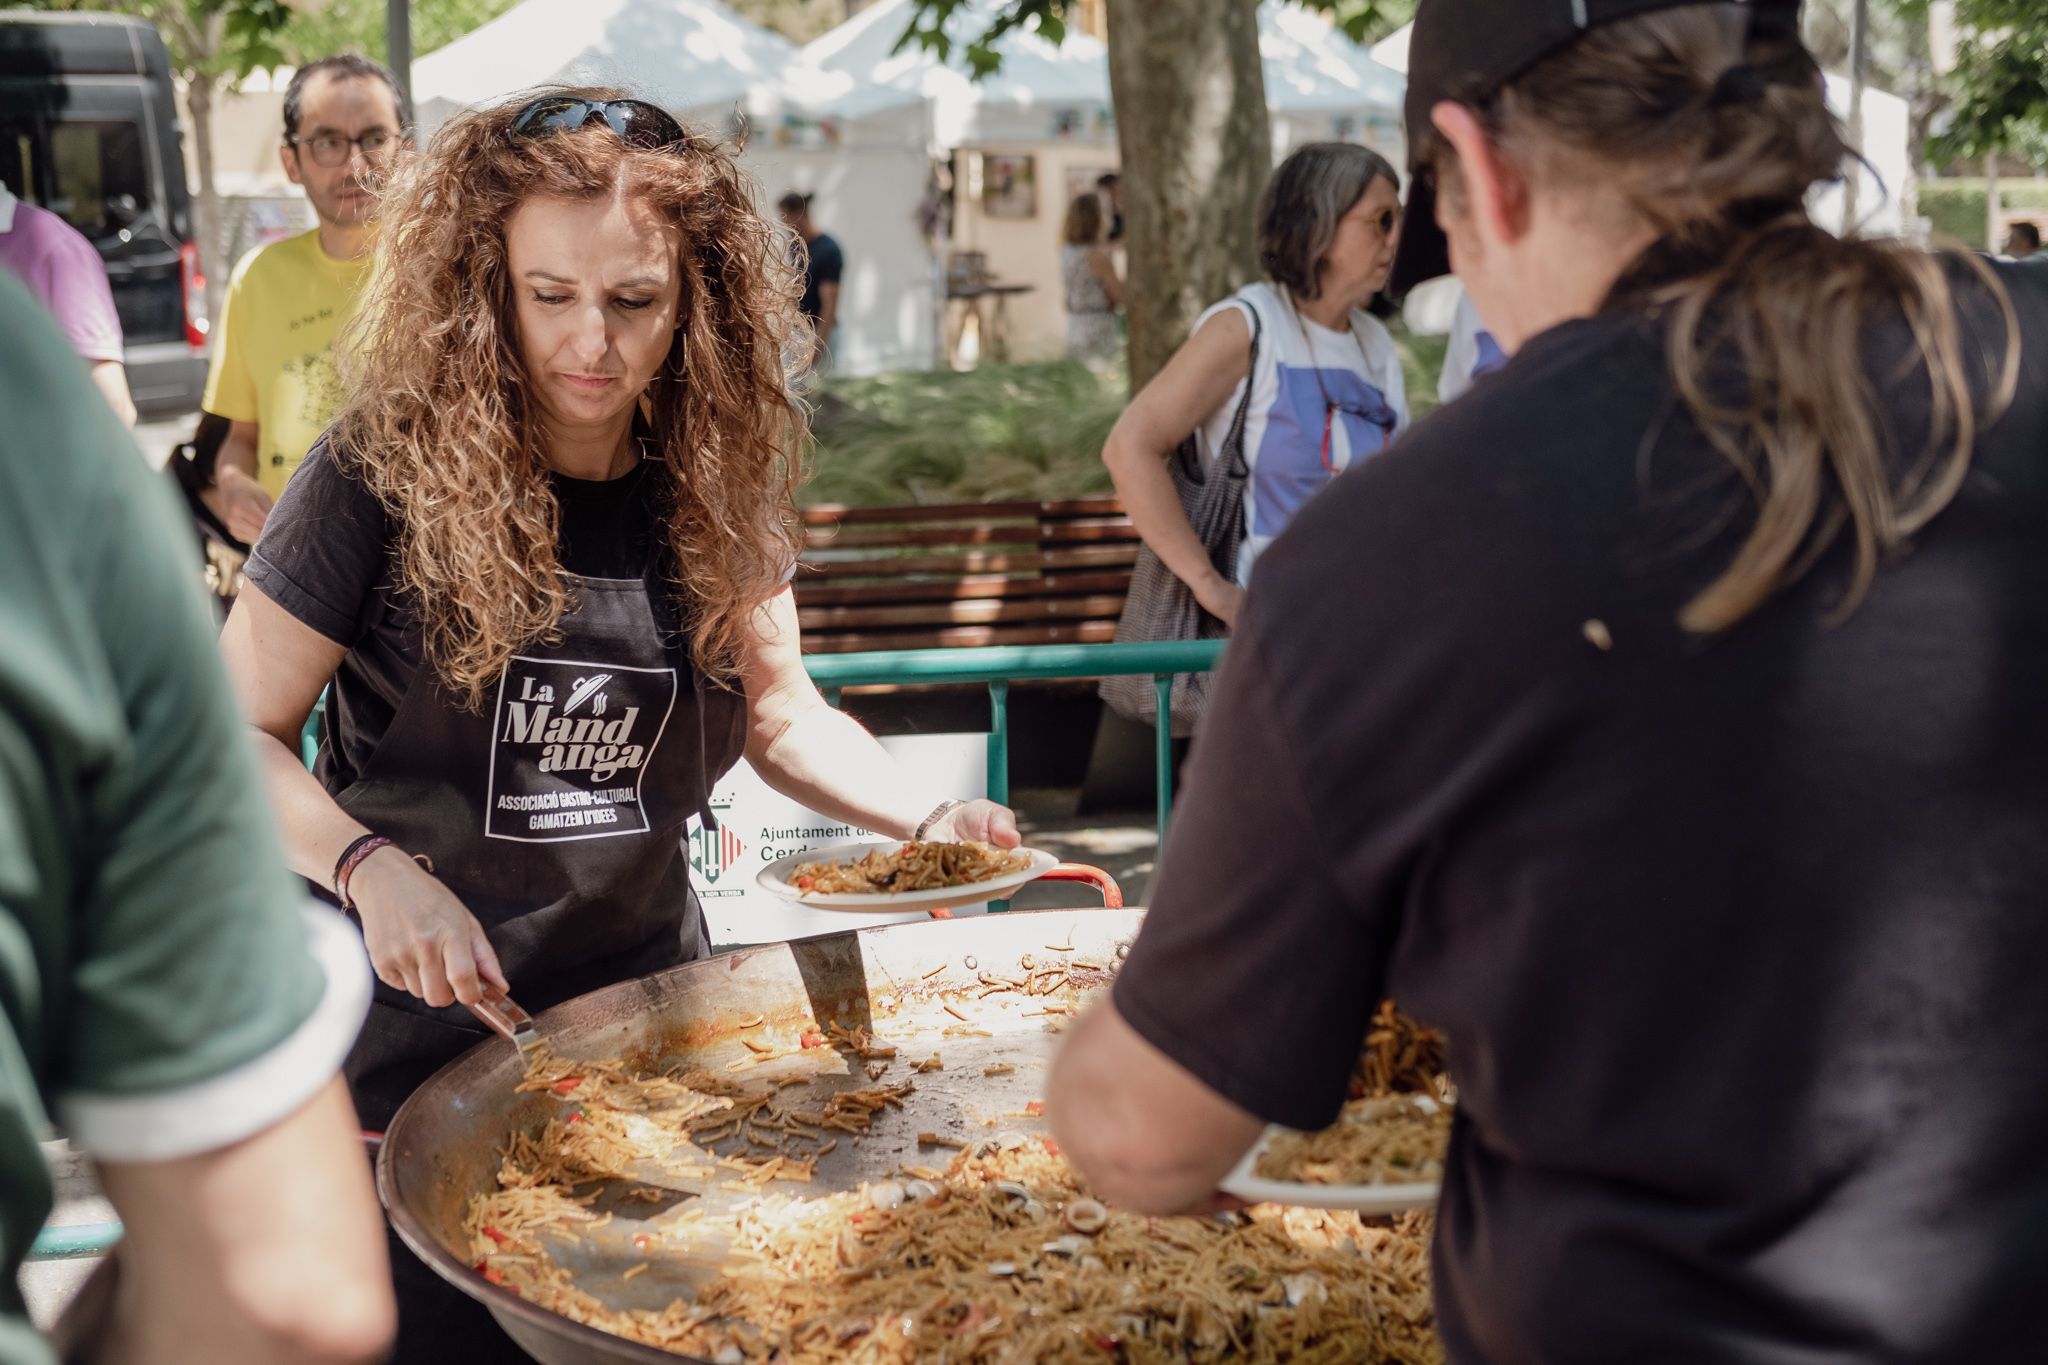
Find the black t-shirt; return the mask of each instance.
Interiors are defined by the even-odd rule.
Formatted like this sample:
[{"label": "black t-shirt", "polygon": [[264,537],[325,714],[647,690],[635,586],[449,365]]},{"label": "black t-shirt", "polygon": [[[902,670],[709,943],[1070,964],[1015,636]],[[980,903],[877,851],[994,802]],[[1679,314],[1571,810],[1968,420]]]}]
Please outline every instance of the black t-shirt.
[{"label": "black t-shirt", "polygon": [[[422,631],[397,584],[397,528],[354,472],[342,466],[323,437],[287,485],[246,565],[250,581],[292,616],[349,651],[331,683],[319,775],[329,791],[339,792],[357,780],[424,662]],[[588,578],[641,578],[659,542],[658,515],[652,494],[653,465],[644,459],[618,480],[592,481],[550,474],[561,511],[558,557],[567,572]]]},{"label": "black t-shirt", "polygon": [[[1718,639],[1690,638],[1676,614],[1724,568],[1747,527],[1742,487],[1677,408],[1656,326],[1627,310],[1564,324],[1531,341],[1507,368],[1321,494],[1266,556],[1197,741],[1145,929],[1113,991],[1121,1013],[1141,1034],[1226,1097],[1268,1121],[1317,1128],[1335,1116],[1372,1007],[1386,993],[1447,1033],[1460,1101],[1435,1250],[1439,1323],[1453,1361],[1980,1361],[2034,1358],[2048,1259],[2048,621],[2048,275],[2003,269],[2026,336],[2016,406],[1979,441],[1966,486],[1842,624],[1827,622],[1848,575],[1840,552]],[[1927,390],[1884,369],[1874,391],[1914,450]],[[1873,329],[1873,357],[1905,350],[1902,324]],[[1999,338],[1998,319],[1971,308],[1970,333]]]},{"label": "black t-shirt", "polygon": [[844,268],[844,256],[841,247],[831,235],[821,234],[809,241],[805,272],[805,287],[800,303],[800,311],[814,323],[820,318],[822,306],[821,287],[827,284],[839,284]]}]

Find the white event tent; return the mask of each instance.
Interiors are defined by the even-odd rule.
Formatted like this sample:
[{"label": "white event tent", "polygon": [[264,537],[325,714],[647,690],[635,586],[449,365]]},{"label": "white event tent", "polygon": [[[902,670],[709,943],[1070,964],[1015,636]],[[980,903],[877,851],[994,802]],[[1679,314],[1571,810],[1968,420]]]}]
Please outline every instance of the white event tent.
[{"label": "white event tent", "polygon": [[413,85],[418,122],[429,133],[458,109],[484,104],[536,86],[561,85],[619,85],[672,110],[698,116],[743,107],[750,113],[766,113],[778,105],[798,58],[796,45],[767,29],[743,19],[714,0],[527,0],[494,20],[414,62]]},{"label": "white event tent", "polygon": [[[1064,321],[1057,267],[1061,223],[1069,200],[1119,163],[1105,46],[1088,34],[1070,31],[1058,46],[1027,29],[1013,29],[998,42],[1001,66],[979,82],[973,78],[963,49],[988,29],[1003,9],[1002,0],[965,0],[948,26],[955,45],[947,60],[918,46],[895,50],[912,16],[912,0],[880,0],[802,50],[805,64],[852,81],[855,90],[895,91],[924,101],[930,154],[951,164],[954,182],[952,232],[941,248],[983,253],[997,279],[1031,288],[1006,304],[1013,350],[1020,356],[1056,354],[1063,348]],[[1322,16],[1289,3],[1270,0],[1260,8],[1260,40],[1277,157],[1307,141],[1335,139],[1363,142],[1397,158],[1403,77],[1375,62]],[[983,191],[999,177],[1011,190],[993,213]],[[820,199],[820,213],[841,209]]]}]

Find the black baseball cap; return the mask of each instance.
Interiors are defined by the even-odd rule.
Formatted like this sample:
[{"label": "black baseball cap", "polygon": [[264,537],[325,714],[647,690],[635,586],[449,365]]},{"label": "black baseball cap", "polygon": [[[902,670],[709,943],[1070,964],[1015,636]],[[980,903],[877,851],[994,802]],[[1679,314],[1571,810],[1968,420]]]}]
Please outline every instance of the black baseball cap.
[{"label": "black baseball cap", "polygon": [[[1427,176],[1417,175],[1416,151],[1433,134],[1430,111],[1446,99],[1471,98],[1473,90],[1497,89],[1592,28],[1659,10],[1697,4],[1703,0],[1421,0],[1410,38],[1405,117],[1411,172],[1400,242],[1386,292],[1397,299],[1418,283],[1450,272],[1447,243],[1435,220],[1434,187]],[[1801,0],[1728,0],[1753,10],[1752,28],[1771,26],[1796,32]]]}]

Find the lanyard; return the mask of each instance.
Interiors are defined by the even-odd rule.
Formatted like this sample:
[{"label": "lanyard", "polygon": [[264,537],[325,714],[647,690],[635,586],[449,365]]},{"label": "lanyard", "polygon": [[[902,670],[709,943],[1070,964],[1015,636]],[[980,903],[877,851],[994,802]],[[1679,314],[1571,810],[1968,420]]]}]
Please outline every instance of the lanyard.
[{"label": "lanyard", "polygon": [[[1331,399],[1323,380],[1321,367],[1314,340],[1308,332],[1306,320],[1295,308],[1296,321],[1307,350],[1309,367],[1316,380],[1318,392],[1324,401],[1325,413],[1320,445],[1320,462],[1323,468],[1333,476],[1338,472],[1332,460],[1332,447],[1335,416],[1342,405]],[[1347,318],[1347,331],[1358,349],[1363,369],[1370,371],[1370,359],[1354,328],[1350,326]]]}]

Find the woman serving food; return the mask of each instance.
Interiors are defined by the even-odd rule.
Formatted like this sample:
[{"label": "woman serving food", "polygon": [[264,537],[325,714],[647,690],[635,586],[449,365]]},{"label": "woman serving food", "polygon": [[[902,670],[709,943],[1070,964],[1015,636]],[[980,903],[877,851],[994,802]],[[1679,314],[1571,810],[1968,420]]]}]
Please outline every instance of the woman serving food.
[{"label": "woman serving food", "polygon": [[[389,192],[349,403],[272,513],[222,644],[260,745],[293,865],[357,917],[381,986],[347,1073],[364,1123],[380,1129],[420,1081],[485,1035],[465,1007],[496,986],[535,1009],[708,952],[681,845],[683,827],[742,753],[774,788],[824,813],[891,837],[1017,844],[1012,814],[989,801],[940,801],[909,778],[856,722],[827,706],[804,672],[789,581],[801,542],[793,507],[806,421],[789,388],[787,358],[807,354],[795,275],[732,162],[655,106],[602,90],[570,92],[458,116]],[[300,727],[326,687],[319,761],[310,775],[295,756]],[[430,1325],[416,1315],[401,1330],[410,1351]]]}]

